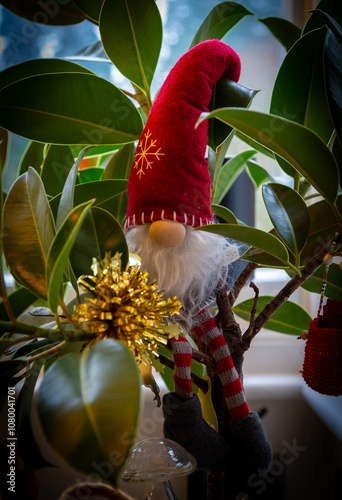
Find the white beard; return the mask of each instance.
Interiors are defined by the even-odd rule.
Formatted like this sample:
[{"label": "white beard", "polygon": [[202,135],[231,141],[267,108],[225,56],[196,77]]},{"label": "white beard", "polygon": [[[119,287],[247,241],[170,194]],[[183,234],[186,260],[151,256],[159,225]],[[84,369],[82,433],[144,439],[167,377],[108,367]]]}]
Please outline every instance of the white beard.
[{"label": "white beard", "polygon": [[163,248],[154,243],[149,234],[149,223],[129,229],[126,234],[127,241],[130,252],[137,253],[141,260],[141,270],[148,272],[150,279],[155,279],[160,290],[172,299],[175,295],[183,303],[180,318],[190,327],[192,316],[213,300],[221,279],[230,287],[228,272],[228,265],[239,258],[238,248],[236,244],[219,235],[202,231],[193,231],[192,227],[186,226],[186,236],[182,243],[175,247]]}]

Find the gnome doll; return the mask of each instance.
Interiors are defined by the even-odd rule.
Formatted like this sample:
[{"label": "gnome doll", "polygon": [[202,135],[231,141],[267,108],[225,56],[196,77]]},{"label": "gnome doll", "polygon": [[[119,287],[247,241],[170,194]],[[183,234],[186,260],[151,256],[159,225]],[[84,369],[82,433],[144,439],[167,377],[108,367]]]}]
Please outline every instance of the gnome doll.
[{"label": "gnome doll", "polygon": [[207,307],[214,298],[219,282],[229,278],[229,265],[239,257],[237,246],[222,236],[192,229],[214,222],[211,207],[211,181],[205,156],[208,130],[207,121],[194,128],[200,114],[207,111],[214,85],[222,77],[238,82],[240,74],[240,58],[233,49],[218,40],[209,40],[196,45],[181,57],[172,69],[160,90],[152,107],[137,148],[128,183],[128,202],[125,229],[129,250],[140,255],[142,267],[169,297],[177,296],[183,305],[179,319],[193,338],[206,344],[216,362],[216,371],[221,380],[226,403],[231,416],[230,427],[231,439],[229,443],[203,420],[200,401],[192,389],[190,368],[192,349],[188,341],[181,336],[171,341],[174,364],[175,392],[166,394],[163,399],[164,425],[164,436],[176,441],[196,457],[199,467],[214,469],[232,461],[232,470],[243,466],[246,479],[253,471],[268,469],[272,453],[258,415],[249,411],[242,386],[227,345]]}]

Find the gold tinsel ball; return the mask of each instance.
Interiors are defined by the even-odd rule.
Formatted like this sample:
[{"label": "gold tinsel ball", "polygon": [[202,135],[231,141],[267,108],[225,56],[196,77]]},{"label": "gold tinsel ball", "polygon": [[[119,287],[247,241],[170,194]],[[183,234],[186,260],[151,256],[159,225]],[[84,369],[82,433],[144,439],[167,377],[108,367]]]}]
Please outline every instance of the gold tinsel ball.
[{"label": "gold tinsel ball", "polygon": [[115,338],[127,344],[136,358],[138,362],[150,363],[157,354],[157,342],[166,344],[168,336],[165,331],[164,318],[179,312],[182,304],[176,298],[170,299],[160,293],[157,284],[148,280],[148,273],[141,273],[139,264],[129,265],[122,272],[120,256],[116,254],[112,259],[108,255],[102,263],[95,262],[95,276],[82,276],[79,280],[79,285],[87,294],[82,304],[78,304],[74,309],[73,320],[94,333],[94,338],[91,344],[107,337]]}]

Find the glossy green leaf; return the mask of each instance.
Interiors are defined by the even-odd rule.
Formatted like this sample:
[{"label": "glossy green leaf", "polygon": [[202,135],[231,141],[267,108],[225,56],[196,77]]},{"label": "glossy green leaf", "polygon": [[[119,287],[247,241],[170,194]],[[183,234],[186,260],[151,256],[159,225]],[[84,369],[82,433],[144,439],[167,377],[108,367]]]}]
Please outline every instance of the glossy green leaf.
[{"label": "glossy green leaf", "polygon": [[[11,309],[13,313],[16,318],[22,314],[25,310],[37,300],[37,297],[28,290],[26,288],[20,287],[10,294],[8,297]],[[7,314],[6,309],[3,302],[0,303],[0,321],[9,321],[9,318]]]},{"label": "glossy green leaf", "polygon": [[[212,91],[212,95],[210,103],[208,107],[209,110],[217,109],[223,107],[237,107],[248,108],[257,92],[240,84],[222,77],[214,87]],[[225,141],[229,134],[233,133],[233,129],[229,126],[218,120],[213,120],[209,122],[208,129],[208,145],[214,150]]]},{"label": "glossy green leaf", "polygon": [[92,258],[104,259],[106,252],[110,252],[113,257],[117,251],[121,253],[122,265],[124,270],[128,262],[128,249],[125,237],[121,226],[115,218],[108,212],[100,208],[92,207],[85,218],[83,223],[77,236],[70,255],[70,261],[73,269],[76,276],[91,274]]},{"label": "glossy green leaf", "polygon": [[46,269],[47,275],[48,297],[48,304],[52,313],[57,313],[59,298],[65,270],[68,262],[69,254],[74,243],[78,232],[93,201],[89,201],[81,205],[76,206],[65,219],[58,231],[50,247],[47,259],[47,264]]},{"label": "glossy green leaf", "polygon": [[326,144],[329,140],[333,129],[328,103],[326,96],[323,58],[325,41],[327,36],[327,28],[323,27],[304,36],[297,42],[286,56],[280,68],[274,85],[270,109],[271,114],[277,115],[308,127],[319,135]]},{"label": "glossy green leaf", "polygon": [[104,0],[73,0],[81,12],[85,14],[86,17],[90,19],[97,23],[98,23],[100,15],[101,8]]},{"label": "glossy green leaf", "polygon": [[287,265],[289,265],[289,258],[287,250],[284,244],[276,237],[262,230],[247,226],[232,224],[211,224],[213,225],[202,226],[198,229],[202,231],[207,231],[237,240],[250,246],[255,247],[277,258]]},{"label": "glossy green leaf", "polygon": [[18,176],[28,171],[28,168],[31,167],[35,169],[38,173],[40,175],[41,170],[41,166],[43,162],[44,155],[44,151],[47,144],[31,141],[27,146],[22,157],[21,158],[18,171]]},{"label": "glossy green leaf", "polygon": [[342,145],[337,135],[336,136],[333,143],[332,152],[338,165],[340,176],[340,187],[342,187]]},{"label": "glossy green leaf", "polygon": [[52,2],[49,0],[43,0],[39,2],[33,2],[29,0],[14,1],[10,0],[2,0],[1,4],[15,14],[23,18],[38,24],[49,25],[72,25],[82,22],[85,18],[72,0],[63,0],[63,2]]},{"label": "glossy green leaf", "polygon": [[266,18],[258,19],[258,21],[262,22],[285,48],[288,51],[301,36],[301,30],[298,26],[291,22],[286,19],[281,18],[277,17],[268,17]]},{"label": "glossy green leaf", "polygon": [[3,248],[8,267],[17,281],[27,287],[31,292],[40,297],[46,299],[47,294],[45,272],[46,259],[49,249],[54,237],[54,223],[41,179],[34,169],[29,168],[28,172],[19,177],[13,185],[7,196],[4,208],[4,223]]},{"label": "glossy green leaf", "polygon": [[[94,205],[107,211],[116,217],[118,204],[117,201],[117,197],[127,190],[127,180],[108,180],[97,181],[76,185],[74,191],[74,206],[81,204],[92,199],[96,199]],[[56,196],[50,203],[53,213],[56,214],[57,212],[60,200],[60,196]]]},{"label": "glossy green leaf", "polygon": [[103,173],[102,179],[128,179],[129,174],[133,161],[135,151],[135,147],[134,143],[125,145],[116,152],[109,161]]},{"label": "glossy green leaf", "polygon": [[203,113],[200,118],[199,123],[205,119],[215,117],[222,120],[263,145],[274,153],[279,155],[289,162],[294,168],[304,176],[323,197],[333,202],[336,198],[339,182],[339,174],[336,162],[331,152],[321,139],[312,131],[301,125],[283,118],[250,110],[227,108],[207,113]]},{"label": "glossy green leaf", "polygon": [[140,374],[134,357],[125,345],[114,339],[100,340],[92,349],[85,349],[81,355],[73,354],[65,355],[54,363],[45,374],[38,392],[38,411],[41,424],[48,442],[64,461],[73,467],[87,474],[94,473],[94,464],[107,463],[106,479],[117,486],[120,471],[126,460],[134,439],[140,411]]},{"label": "glossy green leaf", "polygon": [[74,162],[74,158],[70,147],[61,145],[49,145],[46,152],[42,165],[41,176],[45,189],[46,193],[51,196],[55,196],[62,192],[63,187]]},{"label": "glossy green leaf", "polygon": [[274,158],[277,160],[278,164],[283,171],[284,172],[288,175],[293,178],[296,176],[297,172],[295,168],[287,161],[285,159],[278,155],[274,155]]},{"label": "glossy green leaf", "polygon": [[7,158],[9,139],[7,130],[0,128],[0,172],[2,172],[5,166],[7,159]]},{"label": "glossy green leaf", "polygon": [[213,213],[224,220],[228,223],[233,224],[238,224],[238,221],[232,211],[225,207],[220,205],[213,204],[212,207]]},{"label": "glossy green leaf", "polygon": [[[338,264],[332,263],[329,267],[325,292],[325,297],[337,300],[342,300],[342,272]],[[304,289],[310,292],[314,293],[321,294],[324,278],[325,264],[323,264],[300,286]],[[292,278],[293,274],[288,270],[288,273]]]},{"label": "glossy green leaf", "polygon": [[235,135],[242,141],[252,148],[257,150],[259,152],[268,157],[272,159],[274,159],[274,154],[268,149],[264,147],[259,143],[253,140],[249,137],[248,136],[237,131],[235,131]]},{"label": "glossy green leaf", "polygon": [[219,204],[222,200],[231,187],[245,165],[247,161],[254,156],[257,152],[254,150],[248,150],[237,154],[226,162],[221,169],[216,186],[212,187],[216,190],[214,191],[213,204]]},{"label": "glossy green leaf", "polygon": [[[299,336],[303,330],[307,330],[310,322],[312,318],[303,308],[295,303],[288,301],[286,301],[271,317],[269,321],[265,325],[266,328],[277,332]],[[248,321],[250,320],[250,312],[253,306],[254,299],[249,299],[233,307],[233,310],[236,315]],[[274,297],[270,296],[260,296],[257,305],[256,314],[258,315],[263,309]]]},{"label": "glossy green leaf", "polygon": [[[70,170],[67,178],[63,187],[62,193],[58,199],[59,200],[58,209],[56,220],[56,228],[59,229],[66,218],[74,207],[74,191],[76,183],[77,178],[77,174],[79,166],[85,156],[87,152],[91,148],[87,147],[82,149],[77,158],[76,162]],[[82,200],[83,203],[88,200]]]},{"label": "glossy green leaf", "polygon": [[14,83],[0,90],[0,126],[32,140],[53,144],[107,144],[131,142],[139,138],[142,131],[142,121],[138,111],[128,97],[116,87],[106,80],[91,74],[73,73],[55,73],[32,76]]},{"label": "glossy green leaf", "polygon": [[70,61],[59,59],[52,58],[50,59],[43,58],[45,59],[34,59],[22,62],[23,63],[16,64],[5,69],[0,73],[0,89],[18,81],[26,78],[43,74],[60,73],[84,73],[93,74],[93,72],[86,68]]},{"label": "glossy green leaf", "polygon": [[[310,216],[311,223],[309,236],[301,254],[301,265],[306,265],[311,258],[315,255],[325,246],[330,243],[338,226],[338,222],[335,215],[325,200],[320,201],[307,206]],[[244,254],[244,259],[267,267],[284,268],[284,266],[281,261],[260,250],[255,249],[251,249]],[[341,210],[342,200],[342,196],[339,196],[337,201],[337,205]]]},{"label": "glossy green leaf", "polygon": [[326,18],[321,15],[321,11],[325,13],[332,17],[339,25],[342,25],[342,6],[341,2],[334,0],[321,0],[311,14],[303,29],[303,34],[321,27],[327,24]]},{"label": "glossy green leaf", "polygon": [[49,466],[50,465],[41,454],[40,447],[37,442],[34,435],[33,426],[31,415],[32,411],[33,398],[37,380],[44,362],[42,358],[33,363],[26,377],[16,402],[16,420],[17,424],[16,429],[18,450],[21,458],[26,467],[34,470]]},{"label": "glossy green leaf", "polygon": [[240,21],[247,15],[252,15],[254,14],[238,2],[226,1],[215,6],[209,13],[202,23],[195,36],[190,46],[190,48],[205,40],[212,39],[220,39]]},{"label": "glossy green leaf", "polygon": [[277,183],[271,183],[263,185],[263,198],[270,218],[275,228],[280,236],[297,259],[298,259],[301,252],[307,240],[310,229],[310,217],[308,209],[302,197],[293,189],[285,185]]},{"label": "glossy green leaf", "polygon": [[[321,248],[327,245],[331,241],[338,226],[338,220],[325,200],[321,200],[321,201],[308,205],[308,209],[310,214],[311,223],[309,236],[306,244],[302,252],[301,259],[304,265],[310,258],[321,250]],[[337,204],[341,210],[342,200],[342,196],[340,195],[337,200]]]},{"label": "glossy green leaf", "polygon": [[341,68],[342,62],[342,52],[341,45],[336,38],[333,33],[329,32],[326,40],[325,51],[327,90],[331,114],[339,140],[342,142],[342,72]]},{"label": "glossy green leaf", "polygon": [[162,41],[162,22],[158,8],[154,0],[120,0],[116,0],[114,9],[112,0],[105,0],[102,9],[100,19],[100,32],[103,46],[108,56],[123,75],[142,89],[149,95],[149,90],[158,60]]},{"label": "glossy green leaf", "polygon": [[9,360],[1,361],[0,364],[0,381],[3,382],[12,377],[22,370],[27,367],[27,363],[26,359],[17,359],[15,360]]},{"label": "glossy green leaf", "polygon": [[273,177],[260,165],[254,160],[248,160],[246,169],[251,179],[254,183],[257,189],[259,187],[266,182],[273,182]]},{"label": "glossy green leaf", "polygon": [[78,178],[80,183],[84,183],[98,181],[102,178],[104,172],[104,168],[100,167],[90,167],[88,168],[84,168],[78,172]]}]

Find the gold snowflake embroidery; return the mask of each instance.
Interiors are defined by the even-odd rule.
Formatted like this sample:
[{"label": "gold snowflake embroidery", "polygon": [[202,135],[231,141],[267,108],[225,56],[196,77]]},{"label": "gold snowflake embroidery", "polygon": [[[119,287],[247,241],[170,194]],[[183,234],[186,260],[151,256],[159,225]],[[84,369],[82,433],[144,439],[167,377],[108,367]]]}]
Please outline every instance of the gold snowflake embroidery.
[{"label": "gold snowflake embroidery", "polygon": [[160,152],[161,148],[156,149],[156,140],[150,139],[151,135],[152,135],[149,130],[144,134],[144,140],[140,141],[139,147],[141,152],[137,152],[135,161],[134,166],[135,169],[138,169],[137,174],[140,179],[142,175],[145,175],[145,170],[152,168],[153,158],[161,159],[158,157],[165,154]]}]

